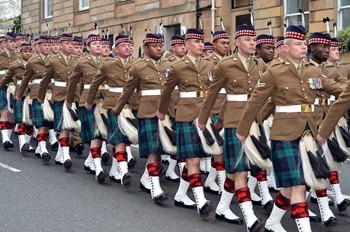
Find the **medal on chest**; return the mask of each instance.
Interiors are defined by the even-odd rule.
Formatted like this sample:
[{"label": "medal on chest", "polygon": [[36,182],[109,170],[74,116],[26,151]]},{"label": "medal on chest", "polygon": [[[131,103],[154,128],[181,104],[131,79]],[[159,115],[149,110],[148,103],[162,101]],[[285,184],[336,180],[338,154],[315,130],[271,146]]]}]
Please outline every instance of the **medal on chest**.
[{"label": "medal on chest", "polygon": [[316,89],[322,89],[323,87],[322,82],[322,78],[309,78],[309,82],[310,88],[315,90]]}]

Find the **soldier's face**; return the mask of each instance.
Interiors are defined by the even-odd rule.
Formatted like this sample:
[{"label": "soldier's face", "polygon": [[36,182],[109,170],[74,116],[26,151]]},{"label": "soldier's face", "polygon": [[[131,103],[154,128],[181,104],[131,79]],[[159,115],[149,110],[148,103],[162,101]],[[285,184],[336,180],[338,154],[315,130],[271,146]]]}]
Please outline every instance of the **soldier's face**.
[{"label": "soldier's face", "polygon": [[47,56],[50,52],[50,43],[40,43],[42,44],[38,44],[38,48],[39,50],[42,55]]},{"label": "soldier's face", "polygon": [[320,61],[326,61],[328,59],[329,55],[330,45],[326,44],[314,44],[310,46],[311,52],[314,57]]},{"label": "soldier's face", "polygon": [[275,52],[275,46],[271,44],[259,44],[261,45],[256,48],[258,55],[263,59],[265,63],[267,63],[273,60]]},{"label": "soldier's face", "polygon": [[115,50],[114,48],[116,54],[120,57],[124,59],[128,58],[129,57],[131,52],[131,48],[130,43],[124,42],[123,43],[119,43],[115,48]]},{"label": "soldier's face", "polygon": [[285,43],[287,44],[281,46],[285,46],[287,52],[287,56],[292,58],[292,59],[300,61],[306,58],[307,51],[307,47],[306,40],[288,39],[289,40]]},{"label": "soldier's face", "polygon": [[201,56],[203,53],[204,45],[203,40],[197,39],[189,39],[185,41],[185,45],[189,54],[196,57]]},{"label": "soldier's face", "polygon": [[13,51],[16,47],[16,45],[15,40],[6,40],[6,47],[9,51]]},{"label": "soldier's face", "polygon": [[21,56],[23,60],[27,61],[32,55],[32,50],[22,50],[21,52]]},{"label": "soldier's face", "polygon": [[51,53],[56,54],[60,51],[59,50],[60,47],[58,43],[52,43],[50,48],[51,52]]},{"label": "soldier's face", "polygon": [[221,56],[227,55],[229,51],[230,47],[230,40],[227,38],[220,38],[222,39],[218,39],[213,42],[214,49],[217,54]]},{"label": "soldier's face", "polygon": [[149,43],[146,47],[145,45],[145,50],[147,50],[146,52],[150,58],[155,59],[153,60],[158,60],[162,57],[163,53],[163,43]]},{"label": "soldier's face", "polygon": [[89,43],[88,49],[89,53],[95,56],[99,56],[101,53],[101,49],[100,42],[98,41],[93,41]]},{"label": "soldier's face", "polygon": [[73,50],[73,45],[71,41],[63,41],[61,42],[59,47],[61,52],[65,55],[67,56],[71,54],[72,54]]},{"label": "soldier's face", "polygon": [[251,55],[254,53],[256,44],[256,37],[254,36],[239,36],[235,41],[236,45],[238,48],[238,52],[242,55],[250,56]]},{"label": "soldier's face", "polygon": [[82,46],[74,46],[74,47],[73,51],[74,55],[78,55],[79,56],[83,53],[83,49]]},{"label": "soldier's face", "polygon": [[174,44],[176,45],[172,45],[171,48],[173,52],[174,55],[180,57],[180,58],[184,56],[186,53],[186,49],[185,44]]},{"label": "soldier's face", "polygon": [[0,44],[0,49],[4,49],[6,46],[6,42],[5,41],[1,41]]},{"label": "soldier's face", "polygon": [[17,47],[18,47],[25,42],[27,41],[24,39],[17,39],[16,41]]},{"label": "soldier's face", "polygon": [[205,58],[206,57],[210,57],[214,52],[214,50],[205,50],[203,53],[203,57]]},{"label": "soldier's face", "polygon": [[339,60],[340,58],[340,56],[339,47],[330,47],[330,50],[328,60],[331,62],[335,62]]},{"label": "soldier's face", "polygon": [[101,56],[105,57],[109,56],[110,49],[109,45],[102,45],[101,48]]},{"label": "soldier's face", "polygon": [[277,48],[276,47],[276,52],[279,58],[280,57],[282,59],[284,59],[285,58],[287,54],[285,46],[282,45],[280,46]]}]

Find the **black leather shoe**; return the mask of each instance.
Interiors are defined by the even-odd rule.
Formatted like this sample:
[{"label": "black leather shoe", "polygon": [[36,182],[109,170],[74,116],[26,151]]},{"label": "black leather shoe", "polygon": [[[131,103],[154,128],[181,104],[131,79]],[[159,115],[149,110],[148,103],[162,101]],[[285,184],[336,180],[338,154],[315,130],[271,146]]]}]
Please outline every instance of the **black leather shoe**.
[{"label": "black leather shoe", "polygon": [[251,200],[253,205],[260,206],[262,205],[261,201],[257,201]]},{"label": "black leather shoe", "polygon": [[59,162],[60,161],[55,161],[55,164],[61,166],[63,166],[63,163]]},{"label": "black leather shoe", "polygon": [[67,159],[64,163],[64,167],[66,171],[70,170],[72,166],[72,161],[69,159]]},{"label": "black leather shoe", "polygon": [[41,156],[41,158],[44,163],[48,163],[51,158],[49,154],[45,152],[45,154],[44,152]]},{"label": "black leather shoe", "polygon": [[110,181],[115,182],[121,184],[121,180],[119,179],[117,179],[113,176],[109,176]]},{"label": "black leather shoe", "polygon": [[204,188],[204,192],[211,193],[216,195],[220,195],[219,192],[219,191],[212,190],[210,187],[206,186]]},{"label": "black leather shoe", "polygon": [[178,183],[180,182],[180,178],[173,179],[167,176],[166,175],[166,179],[173,182]]},{"label": "black leather shoe", "polygon": [[326,221],[322,223],[324,224],[326,228],[331,228],[337,225],[338,223],[336,218],[335,217],[331,217]]},{"label": "black leather shoe", "polygon": [[13,148],[14,146],[14,144],[10,141],[9,140],[10,144],[10,147]]},{"label": "black leather shoe", "polygon": [[214,206],[213,206],[211,201],[208,201],[200,208],[199,213],[201,218],[205,218],[209,216],[209,214],[214,208]]},{"label": "black leather shoe", "polygon": [[266,213],[271,213],[274,203],[273,200],[268,201],[264,206],[263,204],[263,207]]},{"label": "black leather shoe", "polygon": [[141,190],[150,194],[151,192],[151,190],[147,188],[140,182],[140,188]]},{"label": "black leather shoe", "polygon": [[[258,219],[258,221],[257,219],[251,227],[248,227],[248,231],[251,232],[258,232],[263,228],[263,224],[261,219]],[[265,230],[266,232],[266,229]]]},{"label": "black leather shoe", "polygon": [[168,195],[164,192],[160,194],[159,195],[154,197],[154,202],[157,204],[159,204],[166,201],[167,199],[168,201]]},{"label": "black leather shoe", "polygon": [[84,146],[82,143],[80,143],[76,146],[75,150],[76,148],[76,152],[78,156],[81,156],[83,154]]},{"label": "black leather shoe", "polygon": [[106,152],[101,155],[101,159],[103,163],[104,164],[108,164],[109,159],[110,155],[108,152]]},{"label": "black leather shoe", "polygon": [[4,149],[7,151],[11,148],[11,144],[10,141],[5,141],[3,144]]},{"label": "black leather shoe", "polygon": [[122,178],[122,183],[125,188],[129,188],[131,185],[132,180],[132,176],[131,173],[127,172],[127,174],[126,172]]},{"label": "black leather shoe", "polygon": [[227,219],[224,215],[220,215],[216,213],[215,216],[215,218],[219,220],[228,222],[228,223],[240,225],[243,224],[243,220],[240,218],[235,219],[231,220],[232,219]]},{"label": "black leather shoe", "polygon": [[350,200],[348,199],[344,199],[341,203],[337,205],[337,207],[339,211],[339,212],[343,212],[348,208],[346,207],[350,206]]},{"label": "black leather shoe", "polygon": [[98,175],[96,178],[99,183],[104,183],[106,178],[107,178],[108,174],[105,170],[102,170]]},{"label": "black leather shoe", "polygon": [[317,216],[309,216],[310,223],[311,222],[318,222],[316,223],[321,222],[321,218],[316,215]]},{"label": "black leather shoe", "polygon": [[201,169],[200,173],[203,175],[208,176],[209,172],[203,171]]},{"label": "black leather shoe", "polygon": [[197,208],[196,205],[196,204],[191,205],[187,205],[183,202],[182,201],[178,201],[174,200],[174,205],[178,207],[186,208],[187,209],[191,209],[195,210]]},{"label": "black leather shoe", "polygon": [[58,149],[58,144],[59,146],[58,142],[53,143],[55,144],[50,144],[50,149],[53,151],[57,151]]},{"label": "black leather shoe", "polygon": [[129,169],[133,169],[135,166],[137,162],[138,161],[134,158],[130,159],[130,161],[128,163],[128,167]]},{"label": "black leather shoe", "polygon": [[84,165],[84,170],[88,172],[93,175],[95,175],[96,172],[89,167]]},{"label": "black leather shoe", "polygon": [[34,148],[30,146],[30,148],[28,150],[29,153],[34,153],[35,151],[35,149]]}]

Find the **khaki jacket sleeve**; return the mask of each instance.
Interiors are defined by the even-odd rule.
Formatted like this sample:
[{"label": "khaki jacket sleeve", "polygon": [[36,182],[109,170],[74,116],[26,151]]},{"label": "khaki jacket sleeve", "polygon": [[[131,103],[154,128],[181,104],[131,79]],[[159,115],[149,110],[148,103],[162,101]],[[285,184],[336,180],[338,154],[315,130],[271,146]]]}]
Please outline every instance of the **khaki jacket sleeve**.
[{"label": "khaki jacket sleeve", "polygon": [[168,114],[168,108],[171,96],[172,93],[175,87],[178,83],[178,79],[175,72],[174,67],[170,67],[169,71],[168,72],[168,76],[164,85],[164,87],[162,91],[159,106],[159,112],[163,114]]},{"label": "khaki jacket sleeve", "polygon": [[257,86],[254,91],[245,108],[240,121],[237,129],[237,133],[241,135],[246,137],[248,136],[251,125],[252,124],[261,108],[266,102],[268,98],[272,95],[274,88],[274,83],[273,78],[270,72],[270,70],[267,70],[259,81],[258,84],[260,83],[262,87]]},{"label": "khaki jacket sleeve", "polygon": [[259,123],[263,123],[266,119],[268,119],[269,116],[274,113],[275,106],[271,99],[269,99],[262,109],[258,114],[257,119]]},{"label": "khaki jacket sleeve", "polygon": [[198,122],[202,124],[206,124],[211,113],[211,110],[218,96],[219,92],[226,82],[226,79],[225,74],[222,69],[221,63],[220,63],[215,67],[214,72],[213,80],[209,87],[207,95],[202,105],[200,110]]},{"label": "khaki jacket sleeve", "polygon": [[113,110],[113,112],[115,115],[119,115],[122,110],[124,106],[128,101],[130,97],[133,93],[135,89],[139,86],[141,80],[137,73],[141,73],[139,72],[138,72],[133,68],[132,67],[129,73],[129,77],[124,87],[123,92],[120,96]]},{"label": "khaki jacket sleeve", "polygon": [[8,82],[15,74],[13,66],[10,66],[5,75],[1,80],[0,83],[0,89],[4,88]]},{"label": "khaki jacket sleeve", "polygon": [[342,92],[345,86],[345,84],[343,83],[339,83],[332,79],[328,78],[324,78],[322,81],[323,89],[326,93],[331,94],[337,96],[339,96]]},{"label": "khaki jacket sleeve", "polygon": [[350,83],[348,83],[344,90],[337,100],[332,104],[327,114],[322,127],[321,128],[319,133],[321,137],[326,138],[328,138],[334,129],[339,120],[346,112],[348,107],[350,107]]},{"label": "khaki jacket sleeve", "polygon": [[55,72],[54,71],[54,66],[49,62],[45,67],[45,71],[43,77],[43,79],[41,80],[38,92],[38,99],[42,101],[45,99],[46,91],[48,87],[48,86],[51,82],[51,80],[53,77]]},{"label": "khaki jacket sleeve", "polygon": [[75,92],[78,84],[81,78],[82,74],[80,70],[79,63],[78,63],[74,66],[74,70],[72,75],[69,79],[69,82],[67,92],[67,97],[66,101],[69,103],[70,103],[74,102],[75,98]]},{"label": "khaki jacket sleeve", "polygon": [[90,86],[90,87],[86,101],[89,105],[92,105],[95,98],[95,96],[98,90],[100,85],[105,81],[106,77],[106,75],[104,71],[103,65],[102,65],[99,70],[99,71],[95,76]]},{"label": "khaki jacket sleeve", "polygon": [[24,95],[27,88],[29,82],[31,81],[33,73],[32,67],[31,66],[29,61],[26,66],[26,68],[23,79],[22,80],[21,84],[17,92],[17,98],[22,98]]}]

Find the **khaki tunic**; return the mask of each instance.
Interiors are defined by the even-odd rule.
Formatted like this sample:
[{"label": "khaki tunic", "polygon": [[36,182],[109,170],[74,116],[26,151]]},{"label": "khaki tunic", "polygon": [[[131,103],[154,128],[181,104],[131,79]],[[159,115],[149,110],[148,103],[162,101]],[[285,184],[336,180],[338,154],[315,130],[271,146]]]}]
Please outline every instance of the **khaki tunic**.
[{"label": "khaki tunic", "polygon": [[4,88],[7,84],[8,83],[12,81],[16,84],[16,89],[14,95],[15,96],[16,96],[19,86],[19,82],[17,81],[21,81],[23,78],[25,70],[25,66],[24,65],[23,60],[18,58],[17,60],[12,62],[5,76],[1,79],[0,84],[0,89]]}]

